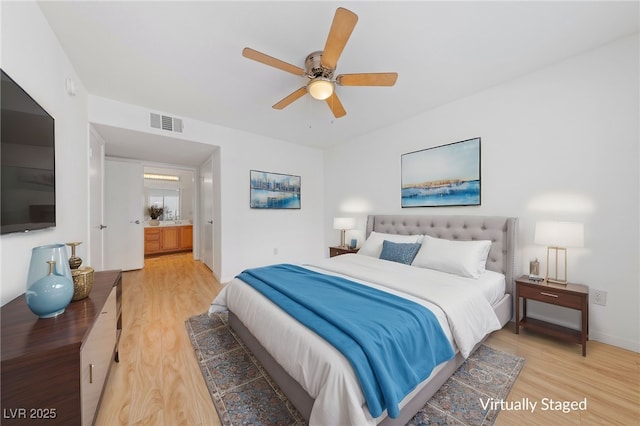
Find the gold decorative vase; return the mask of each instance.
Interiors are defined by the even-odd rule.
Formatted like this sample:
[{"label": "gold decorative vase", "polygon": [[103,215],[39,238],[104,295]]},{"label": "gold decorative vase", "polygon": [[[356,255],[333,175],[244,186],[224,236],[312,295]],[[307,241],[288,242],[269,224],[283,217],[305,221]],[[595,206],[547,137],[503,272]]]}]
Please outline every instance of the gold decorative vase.
[{"label": "gold decorative vase", "polygon": [[90,267],[79,267],[82,263],[82,259],[76,256],[76,247],[82,243],[80,242],[66,243],[71,247],[72,253],[69,259],[69,264],[74,286],[74,293],[71,301],[76,301],[88,297],[94,282],[94,269]]},{"label": "gold decorative vase", "polygon": [[94,283],[94,269],[90,267],[83,267],[71,270],[74,286],[74,293],[71,301],[75,301],[83,299],[89,296]]},{"label": "gold decorative vase", "polygon": [[72,243],[67,243],[65,244],[71,247],[71,251],[72,253],[69,259],[69,263],[70,269],[74,270],[79,268],[82,262],[82,259],[76,256],[76,247],[82,243],[80,242],[70,242]]}]

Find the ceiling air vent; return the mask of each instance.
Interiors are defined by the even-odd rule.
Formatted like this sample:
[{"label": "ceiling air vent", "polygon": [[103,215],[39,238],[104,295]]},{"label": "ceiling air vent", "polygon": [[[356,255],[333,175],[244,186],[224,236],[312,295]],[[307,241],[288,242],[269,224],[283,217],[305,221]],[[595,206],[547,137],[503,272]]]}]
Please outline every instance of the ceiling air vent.
[{"label": "ceiling air vent", "polygon": [[154,113],[150,113],[150,126],[153,128],[169,131],[183,133],[183,124],[182,119],[177,118],[158,114]]}]

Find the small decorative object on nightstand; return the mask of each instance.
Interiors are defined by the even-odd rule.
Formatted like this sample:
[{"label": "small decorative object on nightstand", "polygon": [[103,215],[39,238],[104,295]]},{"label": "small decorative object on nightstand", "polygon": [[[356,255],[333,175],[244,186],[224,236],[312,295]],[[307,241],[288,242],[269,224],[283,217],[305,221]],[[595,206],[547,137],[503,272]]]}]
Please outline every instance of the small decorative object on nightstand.
[{"label": "small decorative object on nightstand", "polygon": [[534,260],[530,262],[530,272],[528,278],[532,281],[539,282],[544,280],[544,278],[540,277],[539,274],[539,262],[537,258],[534,259]]},{"label": "small decorative object on nightstand", "polygon": [[[588,299],[589,289],[586,285],[569,283],[565,284],[556,284],[545,281],[541,282],[535,282],[529,279],[527,275],[522,275],[516,282],[516,316],[515,333],[519,334],[520,327],[526,328],[582,345],[582,354],[586,357],[586,343],[588,339]],[[581,311],[581,331],[561,326],[544,321],[527,317],[527,299]],[[522,318],[520,318],[520,298],[522,298]]]},{"label": "small decorative object on nightstand", "polygon": [[330,257],[333,257],[345,254],[353,253],[357,253],[359,249],[355,248],[336,246],[331,246],[333,247],[329,247],[329,253]]}]

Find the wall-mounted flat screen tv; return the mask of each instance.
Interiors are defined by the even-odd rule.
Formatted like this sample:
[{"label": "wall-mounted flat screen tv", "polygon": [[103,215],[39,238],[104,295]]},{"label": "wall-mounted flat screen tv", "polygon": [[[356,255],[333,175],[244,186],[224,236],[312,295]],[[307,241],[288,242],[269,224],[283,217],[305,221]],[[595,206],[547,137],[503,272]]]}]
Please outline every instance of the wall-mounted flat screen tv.
[{"label": "wall-mounted flat screen tv", "polygon": [[0,101],[1,105],[0,132],[0,234],[24,232],[56,226],[55,159],[55,147],[54,118],[50,115],[10,77],[1,69]]}]

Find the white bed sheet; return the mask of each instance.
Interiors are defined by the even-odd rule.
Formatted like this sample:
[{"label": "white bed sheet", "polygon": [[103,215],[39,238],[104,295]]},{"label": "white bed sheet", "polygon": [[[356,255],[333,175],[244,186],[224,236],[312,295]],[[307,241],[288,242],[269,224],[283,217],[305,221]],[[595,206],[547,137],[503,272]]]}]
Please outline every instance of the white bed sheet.
[{"label": "white bed sheet", "polygon": [[467,278],[469,285],[477,286],[490,304],[493,305],[502,299],[505,293],[506,285],[506,279],[504,274],[488,270],[486,270],[481,273],[477,279],[471,278]]},{"label": "white bed sheet", "polygon": [[[480,273],[478,278],[454,276],[456,280],[467,282],[470,286],[474,286],[480,289],[480,290],[491,306],[501,300],[504,296],[506,288],[506,279],[504,274],[489,270],[485,270]],[[346,254],[341,260],[349,259],[350,256],[364,256],[357,254]],[[387,261],[380,260],[383,262],[389,262]],[[451,275],[446,273],[442,274]]]},{"label": "white bed sheet", "polygon": [[[290,316],[247,284],[237,278],[226,285],[210,306],[210,313],[231,310],[260,342],[271,355],[307,392],[315,401],[309,421],[310,425],[347,424],[374,425],[386,417],[386,412],[376,420],[371,417],[356,376],[347,359],[337,350],[323,339],[297,321],[292,321]],[[479,286],[467,288],[468,283],[461,283],[451,275],[358,255],[342,255],[305,267],[329,274],[344,275],[356,281],[408,298],[427,307],[434,313],[454,347],[459,348],[458,340],[453,335],[460,335],[464,329],[480,326],[484,329],[478,339],[471,329],[471,336],[459,336],[463,349],[463,354],[490,332],[500,328],[499,322],[485,299]],[[474,315],[469,325],[464,325],[451,326],[452,319],[437,304],[422,297],[428,280],[437,279],[439,284],[431,284],[431,288],[444,287],[458,288],[454,292],[467,294],[466,300],[480,300],[488,305],[490,314]],[[476,308],[466,306],[452,309],[478,313]],[[406,402],[427,383],[428,379],[405,398]],[[399,282],[388,287],[388,279]],[[448,305],[449,301],[445,296],[445,302],[440,304]]]}]

